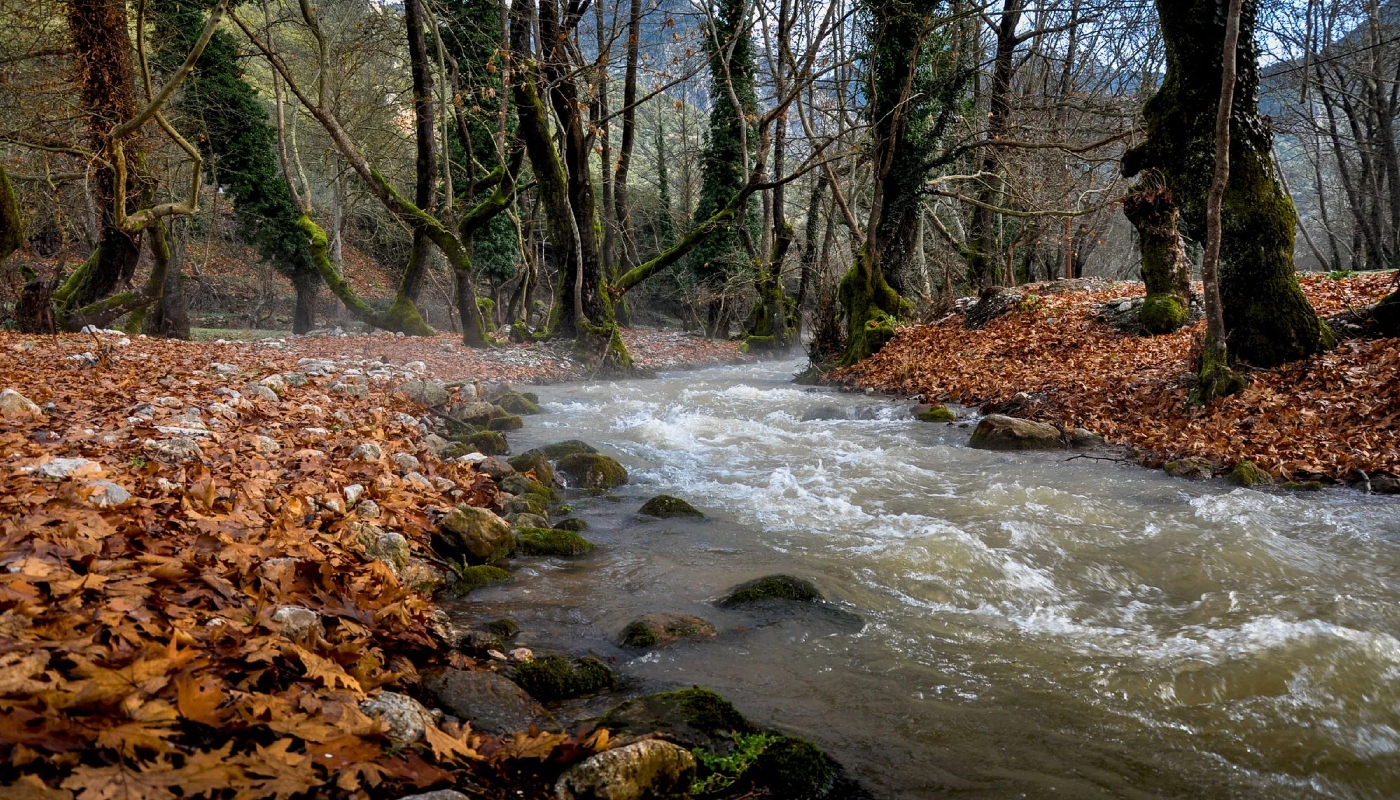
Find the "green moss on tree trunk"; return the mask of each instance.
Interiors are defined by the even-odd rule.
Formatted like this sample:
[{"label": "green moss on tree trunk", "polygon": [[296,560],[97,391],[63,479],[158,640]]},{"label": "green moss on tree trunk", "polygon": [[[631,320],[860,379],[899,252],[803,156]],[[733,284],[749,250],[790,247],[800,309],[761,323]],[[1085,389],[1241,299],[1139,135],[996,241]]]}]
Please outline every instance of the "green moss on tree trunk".
[{"label": "green moss on tree trunk", "polygon": [[852,365],[879,351],[893,336],[896,324],[905,302],[886,281],[881,271],[872,266],[868,245],[861,249],[851,267],[840,284],[839,299],[847,325],[847,347],[839,363],[843,366]]},{"label": "green moss on tree trunk", "polygon": [[1186,256],[1178,228],[1179,214],[1170,191],[1156,171],[1150,171],[1124,203],[1124,214],[1138,232],[1141,258],[1141,272],[1147,294],[1139,319],[1143,331],[1150,334],[1163,334],[1176,330],[1187,322],[1190,293],[1190,263]]}]

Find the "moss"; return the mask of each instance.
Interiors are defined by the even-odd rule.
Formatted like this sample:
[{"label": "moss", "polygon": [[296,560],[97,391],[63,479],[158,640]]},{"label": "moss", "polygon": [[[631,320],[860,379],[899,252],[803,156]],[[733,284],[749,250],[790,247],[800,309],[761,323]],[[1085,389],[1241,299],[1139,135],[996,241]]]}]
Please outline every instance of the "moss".
[{"label": "moss", "polygon": [[802,602],[818,602],[824,600],[824,596],[816,586],[809,581],[786,575],[772,575],[746,582],[734,588],[729,595],[718,602],[722,606],[735,606],[765,600],[784,600]]},{"label": "moss", "polygon": [[768,796],[778,800],[820,800],[829,796],[836,785],[840,768],[830,757],[809,742],[795,737],[780,737],[766,746],[742,778],[768,790]]},{"label": "moss", "polygon": [[637,736],[659,732],[665,733],[676,742],[688,748],[702,747],[711,752],[722,753],[732,750],[735,735],[752,734],[760,731],[728,701],[717,693],[697,686],[688,689],[659,693],[624,702],[609,711],[599,722],[599,726],[607,729],[617,736]]},{"label": "moss", "polygon": [[1242,391],[1247,385],[1245,378],[1231,368],[1228,362],[1226,352],[1214,344],[1208,334],[1201,352],[1197,386],[1190,398],[1193,404],[1206,405],[1217,399]]},{"label": "moss", "polygon": [[568,456],[580,453],[593,454],[598,452],[594,447],[580,440],[566,440],[543,446],[539,450],[548,458],[557,460]]},{"label": "moss", "polygon": [[526,415],[538,414],[542,412],[537,404],[518,393],[511,392],[503,395],[495,402],[509,414]]},{"label": "moss", "polygon": [[1178,297],[1168,294],[1150,294],[1144,301],[1139,313],[1139,323],[1145,332],[1152,334],[1160,334],[1172,332],[1184,325],[1188,317],[1187,310]]},{"label": "moss", "polygon": [[682,516],[701,517],[705,515],[689,503],[681,499],[668,495],[658,495],[645,502],[640,509],[640,513],[645,515],[663,518]]},{"label": "moss", "polygon": [[956,415],[947,406],[939,405],[917,415],[917,419],[924,422],[938,422],[948,423],[956,421]]},{"label": "moss", "polygon": [[1232,482],[1244,487],[1251,487],[1259,485],[1273,485],[1273,479],[1268,473],[1249,460],[1242,460],[1229,472],[1228,477]]},{"label": "moss", "polygon": [[725,755],[715,754],[699,747],[692,751],[698,765],[697,776],[691,787],[691,794],[702,797],[714,796],[727,790],[741,780],[767,747],[778,739],[777,735],[761,733],[735,735],[732,749]]},{"label": "moss", "polygon": [[499,484],[502,490],[520,497],[534,497],[547,504],[552,504],[558,500],[558,492],[551,487],[530,479],[524,475],[518,473],[505,477]]},{"label": "moss", "polygon": [[732,703],[717,693],[697,686],[676,692],[662,693],[659,697],[675,701],[684,712],[687,724],[700,731],[710,734],[717,734],[753,732],[757,730]]},{"label": "moss", "polygon": [[516,536],[516,552],[526,555],[547,556],[573,556],[585,554],[593,550],[594,545],[575,532],[557,529],[531,528],[527,527],[519,530]]},{"label": "moss", "polygon": [[498,567],[486,565],[463,566],[456,569],[458,579],[453,586],[453,590],[461,594],[465,594],[482,587],[495,584],[508,583],[513,580],[513,576],[507,571]]},{"label": "moss", "polygon": [[485,626],[485,630],[504,641],[513,639],[519,634],[519,625],[513,620],[509,618],[500,618],[489,623]]},{"label": "moss", "polygon": [[1291,481],[1285,482],[1282,486],[1282,488],[1294,491],[1321,491],[1324,485],[1319,481],[1313,480],[1303,482]]},{"label": "moss", "polygon": [[580,532],[588,528],[587,522],[580,518],[571,518],[558,521],[554,525],[556,529],[567,531]]},{"label": "moss", "polygon": [[584,453],[580,452],[561,458],[557,463],[558,469],[570,478],[577,487],[593,491],[603,491],[627,483],[629,478],[626,469],[614,459],[597,453]]},{"label": "moss", "polygon": [[559,700],[593,694],[614,688],[617,682],[615,675],[606,665],[594,658],[584,658],[574,663],[558,655],[549,655],[518,666],[512,672],[513,681],[539,700]]},{"label": "moss", "polygon": [[494,418],[487,424],[490,431],[501,432],[511,431],[523,428],[523,421],[520,416],[512,415],[507,415]]},{"label": "moss", "polygon": [[552,485],[555,477],[554,470],[548,459],[541,450],[532,450],[509,459],[508,463],[519,473],[527,473],[533,471],[536,478],[540,483]]},{"label": "moss", "polygon": [[467,442],[476,447],[478,451],[489,456],[502,455],[508,453],[508,445],[502,434],[492,431],[483,431],[468,437]]},{"label": "moss", "polygon": [[531,403],[538,405],[540,401],[539,396],[533,392],[523,392],[519,395]]},{"label": "moss", "polygon": [[863,246],[839,287],[839,298],[847,324],[847,347],[839,363],[843,366],[852,365],[879,351],[894,335],[898,315],[907,310],[907,304],[886,281],[882,273],[872,265],[868,245]]},{"label": "moss", "polygon": [[654,647],[661,642],[661,638],[648,625],[641,621],[634,621],[626,626],[621,633],[619,640],[619,645],[626,648],[643,649]]},{"label": "moss", "polygon": [[441,457],[445,459],[458,458],[465,455],[479,452],[475,445],[464,442],[453,442],[440,453]]}]

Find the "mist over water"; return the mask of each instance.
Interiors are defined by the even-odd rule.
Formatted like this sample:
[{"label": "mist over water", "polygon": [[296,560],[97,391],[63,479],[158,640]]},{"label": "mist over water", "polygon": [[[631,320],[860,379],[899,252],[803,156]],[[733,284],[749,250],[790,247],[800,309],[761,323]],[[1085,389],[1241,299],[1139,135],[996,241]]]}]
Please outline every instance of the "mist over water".
[{"label": "mist over water", "polygon": [[[884,797],[1023,797],[1392,798],[1400,789],[1400,503],[1347,491],[1277,494],[1178,480],[1138,467],[1053,453],[1008,455],[968,449],[970,428],[917,422],[888,398],[815,392],[790,384],[796,362],[675,373],[656,380],[561,385],[538,390],[547,411],[511,437],[515,452],[558,439],[582,438],[622,461],[633,477],[616,501],[591,497],[575,504],[599,550],[579,560],[523,560],[524,581],[470,596],[460,611],[470,617],[513,615],[530,647],[610,657],[639,692],[696,684],[721,691],[758,722],[778,725],[823,745]],[[737,582],[776,571],[809,577],[838,605],[865,618],[861,630],[820,612],[761,618],[713,607],[712,601]],[[722,630],[719,639],[641,654],[615,648],[615,636],[630,619],[655,610],[705,616]],[[642,500],[662,491],[688,499],[708,515],[705,521],[648,520],[635,514]]]}]

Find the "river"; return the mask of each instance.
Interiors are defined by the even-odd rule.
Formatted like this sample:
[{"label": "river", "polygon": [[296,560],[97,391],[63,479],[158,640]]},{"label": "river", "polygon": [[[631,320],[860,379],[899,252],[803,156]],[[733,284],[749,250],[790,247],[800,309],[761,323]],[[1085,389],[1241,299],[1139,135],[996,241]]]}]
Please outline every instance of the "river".
[{"label": "river", "polygon": [[[525,559],[516,584],[472,594],[462,610],[470,618],[514,617],[529,647],[610,658],[635,693],[697,684],[718,690],[756,721],[811,739],[831,752],[880,796],[991,798],[1394,798],[1400,787],[1400,503],[1347,490],[1306,493],[1267,492],[1179,480],[1133,465],[1047,453],[1009,455],[968,449],[970,427],[914,422],[904,402],[793,386],[794,361],[666,374],[655,380],[563,384],[537,390],[547,411],[511,437],[515,452],[565,438],[585,439],[624,463],[632,478],[614,497],[576,500],[598,550],[579,559]],[[819,612],[760,618],[716,608],[712,601],[741,580],[779,572],[811,578],[837,605],[864,618],[863,628]],[[704,616],[721,629],[719,638],[639,655],[612,644],[628,620],[654,610]],[[653,520],[636,515],[641,501],[662,491],[688,499],[708,515],[703,521]]]}]

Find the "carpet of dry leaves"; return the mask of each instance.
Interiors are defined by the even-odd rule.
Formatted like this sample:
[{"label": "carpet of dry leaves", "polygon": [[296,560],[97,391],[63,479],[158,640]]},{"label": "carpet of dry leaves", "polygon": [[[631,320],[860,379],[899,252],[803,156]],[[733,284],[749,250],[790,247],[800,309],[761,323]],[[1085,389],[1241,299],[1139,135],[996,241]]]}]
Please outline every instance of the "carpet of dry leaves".
[{"label": "carpet of dry leaves", "polygon": [[[415,557],[431,562],[428,510],[496,503],[496,485],[469,464],[440,461],[423,444],[412,403],[390,391],[402,379],[433,376],[451,380],[543,381],[581,377],[578,365],[547,346],[465,350],[444,336],[434,340],[365,336],[199,344],[105,334],[36,337],[0,333],[0,389],[13,388],[41,408],[0,417],[0,783],[13,796],[91,800],[199,796],[250,798],[295,796],[392,797],[443,785],[484,797],[545,797],[551,775],[609,743],[606,732],[487,737],[455,724],[431,725],[423,741],[405,746],[359,708],[362,700],[383,689],[427,698],[417,685],[420,672],[434,666],[477,667],[470,658],[443,645],[430,597],[401,583],[395,569],[367,554],[344,488],[357,483],[380,510],[375,525],[406,536]],[[659,332],[629,335],[639,362],[658,368],[736,360],[733,345]],[[307,371],[306,358],[332,359],[334,368],[271,399],[248,387],[274,372]],[[320,624],[291,635],[277,612],[290,606],[317,612]],[[161,445],[179,437],[198,444],[184,461]],[[379,445],[377,460],[350,457],[363,442]],[[392,460],[400,452],[420,459],[413,475]],[[368,387],[362,398],[335,385],[357,382]]]},{"label": "carpet of dry leaves", "polygon": [[[935,324],[905,328],[876,356],[830,376],[838,384],[975,405],[1007,401],[1020,391],[1037,398],[1026,416],[1091,429],[1114,443],[1133,446],[1146,465],[1159,466],[1166,460],[1188,456],[1203,457],[1224,468],[1247,458],[1280,478],[1347,478],[1352,469],[1400,475],[1400,339],[1346,340],[1331,352],[1277,370],[1252,373],[1249,389],[1203,409],[1189,406],[1194,342],[1204,323],[1164,336],[1146,338],[1119,332],[1094,319],[1094,312],[1100,303],[1143,293],[1141,284],[1116,284],[1097,289],[1044,296],[976,331],[965,330],[960,312]],[[1319,314],[1328,315],[1371,304],[1393,289],[1393,272],[1334,279],[1321,275],[1302,277],[1303,289]]]}]

